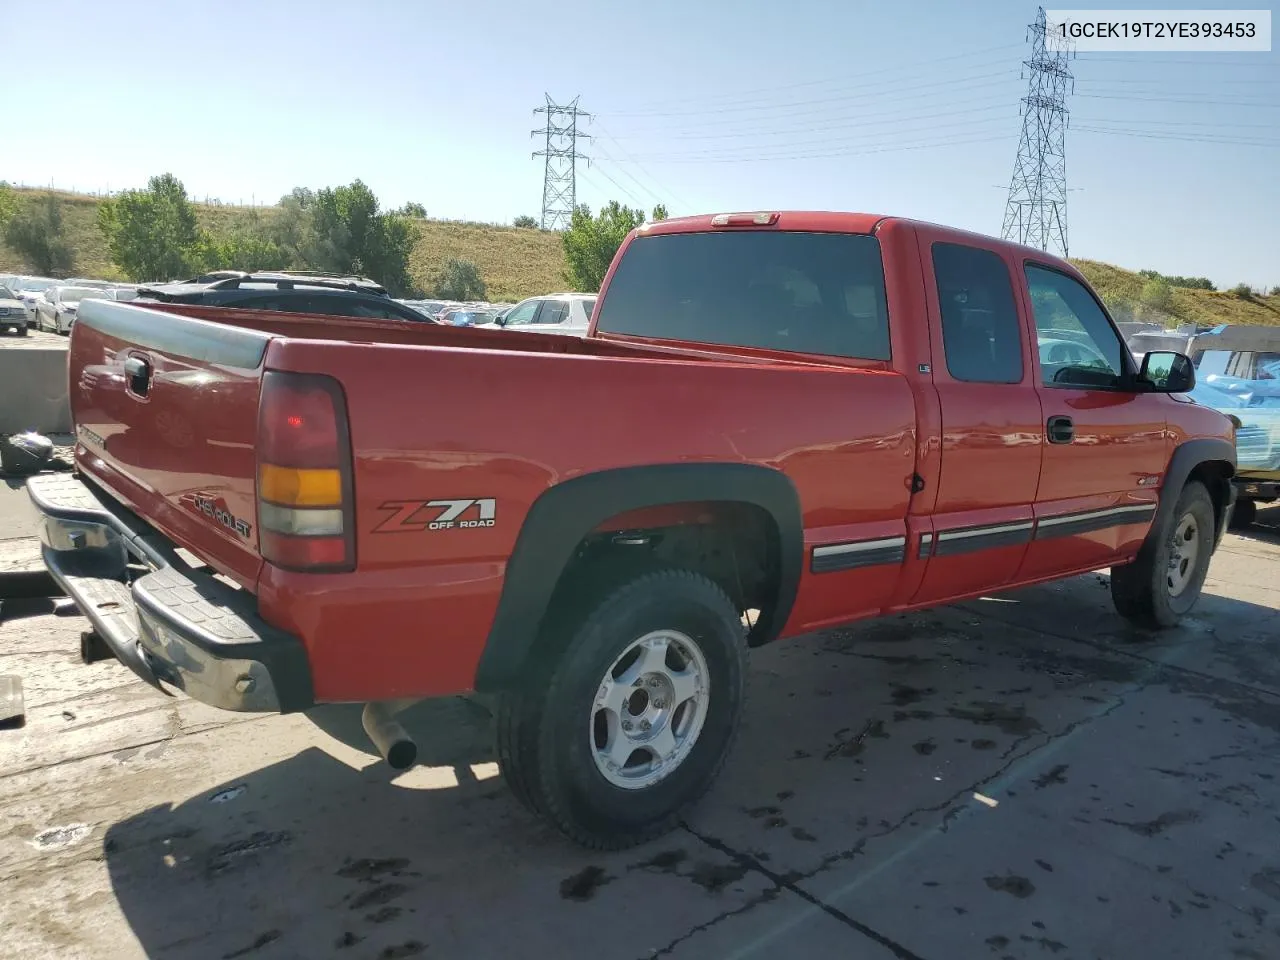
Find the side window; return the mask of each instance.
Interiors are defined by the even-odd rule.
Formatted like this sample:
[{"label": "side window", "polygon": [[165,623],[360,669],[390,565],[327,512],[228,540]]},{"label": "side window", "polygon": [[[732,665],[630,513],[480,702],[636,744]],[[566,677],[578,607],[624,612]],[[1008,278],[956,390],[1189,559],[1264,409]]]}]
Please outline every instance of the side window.
[{"label": "side window", "polygon": [[307,312],[311,311],[311,306],[301,298],[293,296],[264,295],[228,301],[217,305],[236,308],[290,312]]},{"label": "side window", "polygon": [[532,322],[536,313],[543,301],[530,301],[514,308],[505,316],[504,326],[526,325]]},{"label": "side window", "polygon": [[561,300],[545,300],[542,304],[537,316],[532,322],[539,325],[546,325],[559,324],[563,322],[568,312],[568,302]]},{"label": "side window", "polygon": [[1023,360],[1019,323],[1009,272],[1003,259],[992,251],[952,243],[935,243],[931,251],[940,307],[944,347],[948,372],[954,379],[967,382],[1016,383],[1023,379]]},{"label": "side window", "polygon": [[343,314],[351,317],[373,319],[406,320],[405,316],[398,312],[392,304],[376,300],[351,297],[333,298],[343,302]]},{"label": "side window", "polygon": [[1125,348],[1095,299],[1085,287],[1071,277],[1043,267],[1027,264],[1025,268],[1037,332],[1038,350],[1042,380],[1045,385],[1110,388],[1119,385],[1124,371],[1122,352]]}]

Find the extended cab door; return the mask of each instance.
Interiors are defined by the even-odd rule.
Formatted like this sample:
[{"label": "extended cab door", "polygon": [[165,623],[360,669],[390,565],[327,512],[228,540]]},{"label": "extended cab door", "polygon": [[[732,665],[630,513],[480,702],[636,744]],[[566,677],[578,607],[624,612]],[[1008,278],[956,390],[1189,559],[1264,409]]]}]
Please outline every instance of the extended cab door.
[{"label": "extended cab door", "polygon": [[932,351],[932,376],[941,409],[941,467],[931,529],[910,546],[926,563],[923,578],[911,604],[927,603],[998,588],[1012,580],[1021,565],[1033,528],[1033,506],[1041,465],[1041,412],[1027,340],[1015,293],[1017,263],[1001,252],[956,241],[953,235],[921,226],[918,233],[926,290]]},{"label": "extended cab door", "polygon": [[1153,520],[1158,491],[1171,450],[1166,431],[1163,394],[1134,392],[1131,385],[1132,357],[1092,292],[1075,278],[1049,265],[1029,260],[1023,266],[1026,296],[1037,342],[1036,383],[1043,411],[1043,463],[1036,500],[1037,530],[1018,579],[1028,580],[1108,565],[1114,559],[1136,551]]}]

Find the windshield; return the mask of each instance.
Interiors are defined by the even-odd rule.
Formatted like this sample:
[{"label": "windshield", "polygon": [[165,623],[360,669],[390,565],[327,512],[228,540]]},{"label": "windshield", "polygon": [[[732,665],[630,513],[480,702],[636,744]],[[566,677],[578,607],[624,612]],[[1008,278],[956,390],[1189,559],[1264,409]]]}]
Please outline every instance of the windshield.
[{"label": "windshield", "polygon": [[83,299],[102,298],[106,296],[104,291],[91,288],[64,288],[60,294],[60,300],[65,303],[74,303]]},{"label": "windshield", "polygon": [[600,308],[598,331],[649,337],[866,359],[889,359],[889,329],[879,241],[866,235],[751,231],[738,233],[687,233],[642,237],[633,241],[623,254]]},{"label": "windshield", "polygon": [[7,285],[0,285],[0,299],[17,299],[15,292]]},{"label": "windshield", "polygon": [[35,292],[37,293],[45,291],[56,285],[58,281],[38,278],[25,278],[18,282],[18,289],[25,292]]}]

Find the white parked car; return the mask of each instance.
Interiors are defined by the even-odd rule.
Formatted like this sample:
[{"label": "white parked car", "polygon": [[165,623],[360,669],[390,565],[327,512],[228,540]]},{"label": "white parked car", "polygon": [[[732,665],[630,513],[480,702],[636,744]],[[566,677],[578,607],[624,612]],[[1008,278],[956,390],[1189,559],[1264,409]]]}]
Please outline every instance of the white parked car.
[{"label": "white parked car", "polygon": [[63,282],[52,278],[22,275],[14,278],[8,285],[23,303],[27,311],[29,324],[38,321],[37,310],[37,303],[42,299],[45,292]]},{"label": "white parked car", "polygon": [[520,331],[585,336],[597,298],[597,294],[575,293],[558,293],[525,299],[496,319],[497,325],[506,329]]},{"label": "white parked car", "polygon": [[80,301],[84,299],[108,299],[108,291],[99,288],[64,286],[59,285],[47,290],[42,298],[37,301],[36,325],[39,330],[47,329],[57,333],[69,334],[76,317]]}]

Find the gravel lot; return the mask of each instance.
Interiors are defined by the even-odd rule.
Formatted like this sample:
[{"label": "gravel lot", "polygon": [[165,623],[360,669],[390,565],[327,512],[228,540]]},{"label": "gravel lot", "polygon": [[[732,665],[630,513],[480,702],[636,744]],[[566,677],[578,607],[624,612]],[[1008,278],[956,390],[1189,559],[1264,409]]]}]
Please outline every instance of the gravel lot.
[{"label": "gravel lot", "polygon": [[53,345],[58,345],[66,348],[69,343],[69,336],[50,332],[46,330],[38,330],[33,326],[28,329],[27,337],[20,337],[8,332],[0,333],[0,347],[7,349],[20,349],[26,347],[47,347]]},{"label": "gravel lot", "polygon": [[355,706],[284,718],[225,714],[187,700],[163,698],[114,663],[80,666],[75,651],[85,621],[59,601],[6,602],[0,627],[0,672],[23,675],[29,712],[25,728],[0,733],[0,955],[27,958],[219,958],[588,957],[598,960],[664,957],[1008,958],[1272,958],[1280,956],[1280,616],[1280,508],[1245,536],[1229,535],[1211,567],[1206,596],[1184,628],[1155,636],[1128,629],[1112,612],[1104,574],[790,641],[753,653],[752,698],[743,733],[718,785],[681,830],[648,847],[616,855],[591,855],[567,844],[518,807],[497,778],[485,706],[466,699],[423,704],[407,715],[425,764],[396,777],[365,746]]}]

